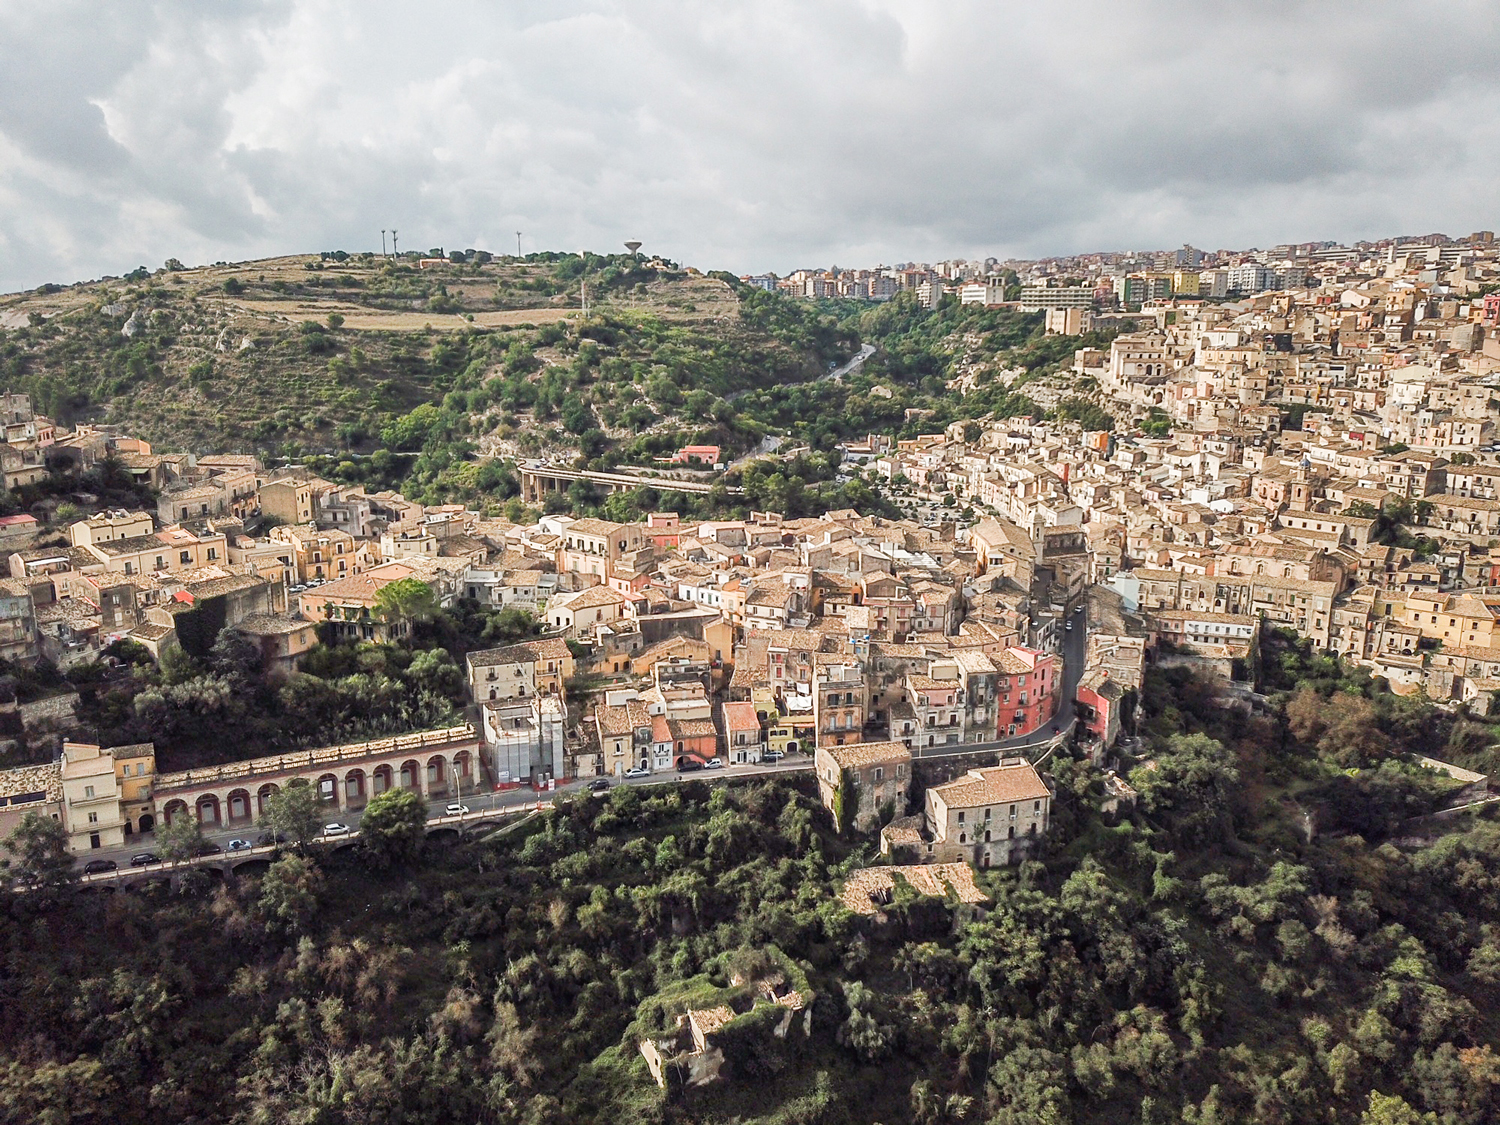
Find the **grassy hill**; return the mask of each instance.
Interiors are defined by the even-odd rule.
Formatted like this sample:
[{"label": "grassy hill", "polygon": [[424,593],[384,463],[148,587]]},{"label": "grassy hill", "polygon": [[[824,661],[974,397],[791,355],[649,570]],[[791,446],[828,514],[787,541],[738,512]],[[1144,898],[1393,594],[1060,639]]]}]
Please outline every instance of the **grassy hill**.
[{"label": "grassy hill", "polygon": [[[958,306],[922,309],[908,293],[880,307],[854,301],[818,305],[746,287],[726,273],[704,274],[640,257],[542,253],[520,258],[427,262],[339,252],[188,269],[172,268],[0,297],[0,387],[29,391],[38,407],[64,423],[113,423],[164,450],[260,453],[270,461],[303,461],[333,479],[404,492],[430,502],[461,500],[503,510],[516,494],[511,462],[539,455],[593,468],[652,467],[685,443],[715,444],[736,460],[773,432],[807,448],[806,456],[785,466],[763,464],[745,470],[746,504],[801,514],[824,505],[881,508],[867,487],[838,487],[830,454],[840,440],[873,432],[911,436],[957,420],[1042,413],[1025,388],[1065,373],[1074,347],[1106,340],[1044,337],[1039,314]],[[691,503],[666,487],[641,496],[611,498],[616,519],[660,504],[725,512],[725,497]],[[867,340],[878,349],[862,370],[838,380],[825,378]],[[581,488],[565,502],[576,512],[604,512],[607,499]],[[589,316],[580,310],[580,287],[588,289]]]},{"label": "grassy hill", "polygon": [[[0,297],[0,356],[5,384],[32,392],[38,407],[64,420],[120,423],[164,447],[299,453],[368,448],[382,424],[448,392],[460,370],[478,362],[480,379],[492,375],[518,348],[536,350],[559,342],[558,322],[579,320],[579,283],[586,283],[597,318],[732,338],[742,334],[736,297],[725,283],[634,258],[541,254],[522,259],[430,266],[363,255],[338,260],[314,254],[189,270],[166,270]],[[788,374],[816,361],[811,356],[787,355],[779,365]],[[552,368],[558,357],[544,353],[538,368]]]}]

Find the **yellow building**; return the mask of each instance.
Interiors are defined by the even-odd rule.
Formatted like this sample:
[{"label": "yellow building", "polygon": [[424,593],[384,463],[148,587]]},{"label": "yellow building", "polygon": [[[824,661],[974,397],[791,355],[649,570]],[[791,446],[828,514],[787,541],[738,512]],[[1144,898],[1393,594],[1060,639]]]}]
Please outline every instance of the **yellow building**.
[{"label": "yellow building", "polygon": [[1200,274],[1196,271],[1189,271],[1179,270],[1172,273],[1172,283],[1173,293],[1178,296],[1198,296],[1200,292]]},{"label": "yellow building", "polygon": [[795,693],[778,695],[770,687],[758,686],[751,691],[758,718],[764,712],[766,725],[766,744],[768,750],[788,754],[800,751],[811,753],[816,746],[817,720],[815,715],[812,696]]},{"label": "yellow building", "polygon": [[1445,648],[1464,647],[1492,648],[1500,638],[1497,634],[1496,620],[1500,615],[1500,598],[1467,594],[1412,592],[1405,595],[1403,608],[1398,617],[1403,624],[1416,630],[1425,638],[1443,642]]},{"label": "yellow building", "polygon": [[69,849],[76,855],[104,848],[116,848],[124,845],[124,826],[115,761],[111,753],[93,744],[64,742],[61,774],[63,801],[63,823],[69,834]]},{"label": "yellow building", "polygon": [[129,837],[137,833],[146,833],[155,830],[155,816],[152,792],[155,771],[154,744],[146,743],[114,747],[109,750],[114,762],[124,836]]}]

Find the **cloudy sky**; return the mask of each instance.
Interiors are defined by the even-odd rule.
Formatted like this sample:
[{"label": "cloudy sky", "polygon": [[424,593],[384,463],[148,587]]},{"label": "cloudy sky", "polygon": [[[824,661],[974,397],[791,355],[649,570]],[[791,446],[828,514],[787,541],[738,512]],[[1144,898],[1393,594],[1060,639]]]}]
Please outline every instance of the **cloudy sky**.
[{"label": "cloudy sky", "polygon": [[614,249],[628,237],[689,264],[740,271],[1198,244],[1213,248],[1500,227],[1500,6],[1490,3],[1023,3],[893,0],[630,0],[626,2],[172,2],[113,4],[0,0],[0,289],[116,274],[176,256],[189,264],[324,249],[378,249],[381,228],[399,228],[402,247],[513,249],[520,229],[526,249]]}]

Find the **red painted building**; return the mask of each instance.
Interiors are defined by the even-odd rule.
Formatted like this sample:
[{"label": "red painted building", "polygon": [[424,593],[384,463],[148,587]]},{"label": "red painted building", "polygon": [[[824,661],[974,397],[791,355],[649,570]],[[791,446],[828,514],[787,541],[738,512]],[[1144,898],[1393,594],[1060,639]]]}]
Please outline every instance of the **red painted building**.
[{"label": "red painted building", "polygon": [[1121,703],[1124,692],[1117,681],[1110,678],[1108,670],[1098,668],[1087,671],[1078,686],[1076,694],[1078,724],[1081,728],[1098,740],[1102,748],[1111,746],[1120,732]]},{"label": "red painted building", "polygon": [[1002,739],[1028,734],[1052,719],[1057,712],[1060,681],[1056,655],[1020,646],[1010,646],[997,659],[998,672],[996,684],[998,719],[998,737]]}]

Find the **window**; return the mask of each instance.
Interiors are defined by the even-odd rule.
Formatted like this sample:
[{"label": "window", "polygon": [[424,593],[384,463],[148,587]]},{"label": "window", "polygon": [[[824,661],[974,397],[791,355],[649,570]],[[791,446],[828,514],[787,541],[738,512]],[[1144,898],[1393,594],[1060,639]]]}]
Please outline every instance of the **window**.
[{"label": "window", "polygon": [[95,796],[95,790],[94,786],[90,785],[85,787],[85,798],[91,798]]},{"label": "window", "polygon": [[961,824],[965,822],[965,812],[961,810],[957,814],[957,822]]},{"label": "window", "polygon": [[882,767],[876,767],[873,771],[873,779],[876,783],[883,781],[883,774],[884,772]]}]

